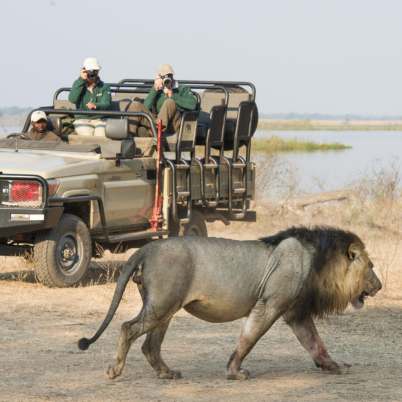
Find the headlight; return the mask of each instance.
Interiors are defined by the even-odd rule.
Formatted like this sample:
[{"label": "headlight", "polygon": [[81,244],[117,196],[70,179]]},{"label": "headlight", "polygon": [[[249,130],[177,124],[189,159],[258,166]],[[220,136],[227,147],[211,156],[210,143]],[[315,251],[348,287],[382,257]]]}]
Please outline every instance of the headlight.
[{"label": "headlight", "polygon": [[7,206],[11,206],[25,208],[38,208],[42,206],[43,202],[43,189],[40,182],[33,180],[11,180],[6,182],[3,181],[0,186],[1,193],[0,196],[0,205]]}]

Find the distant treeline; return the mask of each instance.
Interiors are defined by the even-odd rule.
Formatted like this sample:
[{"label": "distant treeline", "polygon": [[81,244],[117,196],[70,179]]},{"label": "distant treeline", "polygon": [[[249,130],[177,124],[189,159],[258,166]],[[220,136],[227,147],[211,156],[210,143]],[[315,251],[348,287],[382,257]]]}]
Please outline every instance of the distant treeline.
[{"label": "distant treeline", "polygon": [[297,120],[301,121],[316,120],[346,121],[357,121],[361,120],[366,121],[391,121],[402,120],[402,115],[368,115],[346,114],[342,115],[334,114],[308,113],[292,113],[260,113],[260,118],[264,119],[281,120]]},{"label": "distant treeline", "polygon": [[11,107],[6,107],[0,108],[0,116],[12,116],[26,114],[33,108],[29,107],[25,107],[9,106]]}]

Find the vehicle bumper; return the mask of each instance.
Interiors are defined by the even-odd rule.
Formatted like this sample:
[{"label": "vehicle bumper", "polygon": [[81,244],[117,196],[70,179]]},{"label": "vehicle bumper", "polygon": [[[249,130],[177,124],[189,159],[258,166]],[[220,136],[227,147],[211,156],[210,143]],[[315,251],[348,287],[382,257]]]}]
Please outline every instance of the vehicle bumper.
[{"label": "vehicle bumper", "polygon": [[63,212],[63,206],[57,206],[55,207],[47,207],[43,209],[8,208],[0,207],[0,238],[11,239],[16,235],[28,233],[48,229],[55,226],[59,220]]}]

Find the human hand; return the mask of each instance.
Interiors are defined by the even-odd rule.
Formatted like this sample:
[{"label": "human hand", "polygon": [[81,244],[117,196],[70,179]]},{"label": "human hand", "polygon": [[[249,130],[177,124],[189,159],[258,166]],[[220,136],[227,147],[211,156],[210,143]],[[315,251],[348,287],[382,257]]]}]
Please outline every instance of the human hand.
[{"label": "human hand", "polygon": [[94,103],[90,102],[89,101],[86,105],[86,107],[90,110],[94,110],[96,109],[96,105]]},{"label": "human hand", "polygon": [[85,69],[83,67],[80,72],[80,78],[84,80],[87,80],[87,73]]},{"label": "human hand", "polygon": [[166,96],[170,98],[171,97],[173,96],[173,90],[170,88],[165,88],[167,87],[163,88],[163,91]]},{"label": "human hand", "polygon": [[158,91],[162,90],[163,86],[163,82],[162,78],[158,76],[158,77],[155,78],[154,83],[154,88],[157,92]]}]

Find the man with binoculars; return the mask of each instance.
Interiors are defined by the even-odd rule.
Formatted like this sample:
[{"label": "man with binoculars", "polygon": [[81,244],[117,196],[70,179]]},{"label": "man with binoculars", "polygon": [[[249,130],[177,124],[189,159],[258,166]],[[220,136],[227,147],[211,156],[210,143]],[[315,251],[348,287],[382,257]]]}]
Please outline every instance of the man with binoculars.
[{"label": "man with binoculars", "polygon": [[[99,75],[100,66],[95,58],[89,57],[84,60],[83,66],[80,72],[80,77],[74,82],[68,97],[69,101],[75,104],[77,109],[86,110],[108,110],[111,106],[111,95],[109,86],[105,84],[100,80]],[[85,117],[74,120],[74,127],[77,134],[85,136],[105,136],[105,121],[99,116],[81,116]]]},{"label": "man with binoculars", "polygon": [[[137,102],[133,102],[128,110],[132,111],[152,113],[155,118],[162,121],[162,126],[165,133],[171,134],[179,131],[181,117],[180,110],[187,110],[191,111],[196,109],[197,105],[197,99],[189,87],[178,85],[174,78],[174,72],[172,66],[168,64],[162,64],[159,68],[154,84],[144,101],[144,104]],[[144,118],[133,119],[130,123],[130,130],[132,133],[142,137],[147,137],[151,136],[149,129],[149,122]]]}]

